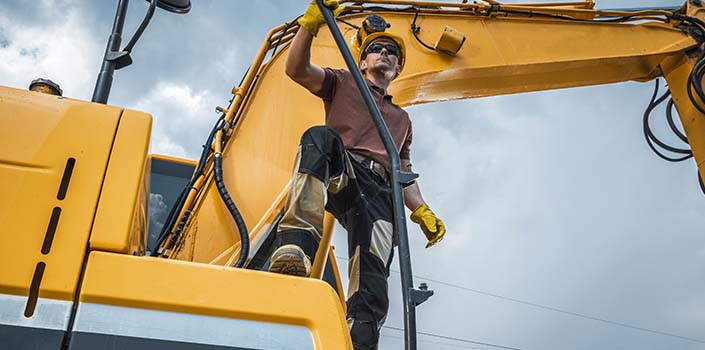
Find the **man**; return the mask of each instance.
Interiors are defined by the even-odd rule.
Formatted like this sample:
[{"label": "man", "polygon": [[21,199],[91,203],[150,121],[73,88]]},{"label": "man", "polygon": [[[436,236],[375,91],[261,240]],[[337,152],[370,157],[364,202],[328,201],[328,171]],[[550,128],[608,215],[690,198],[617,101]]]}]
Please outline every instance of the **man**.
[{"label": "man", "polygon": [[[348,322],[354,347],[358,349],[376,349],[380,330],[388,311],[387,280],[397,238],[393,236],[393,207],[388,173],[390,168],[387,154],[371,118],[350,73],[344,70],[324,69],[310,62],[311,43],[320,26],[325,23],[316,3],[312,1],[303,17],[299,21],[303,30],[299,30],[292,42],[286,64],[286,73],[291,79],[323,99],[326,113],[326,126],[312,127],[303,134],[295,163],[295,170],[292,185],[278,229],[276,244],[278,248],[271,257],[269,271],[301,276],[309,276],[311,263],[322,235],[324,210],[331,212],[348,232],[349,261]],[[372,33],[361,43],[359,63],[373,97],[391,133],[398,150],[403,171],[410,171],[411,122],[406,112],[393,103],[387,89],[392,80],[400,74],[403,63],[403,43],[398,37],[385,33]],[[412,212],[411,219],[420,225],[428,240],[427,248],[440,241],[446,232],[444,226],[423,200],[418,184],[414,182],[404,189],[404,203]],[[335,8],[336,15],[342,10],[335,1],[326,1],[326,5]]]},{"label": "man", "polygon": [[39,78],[32,81],[27,89],[30,91],[38,92],[58,96],[62,96],[63,92],[59,85],[51,80],[47,79]]}]

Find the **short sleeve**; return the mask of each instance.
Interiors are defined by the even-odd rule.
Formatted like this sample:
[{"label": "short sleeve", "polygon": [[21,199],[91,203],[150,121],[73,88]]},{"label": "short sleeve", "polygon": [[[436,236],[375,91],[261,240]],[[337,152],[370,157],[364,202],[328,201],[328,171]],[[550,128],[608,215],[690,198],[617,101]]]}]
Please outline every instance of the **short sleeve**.
[{"label": "short sleeve", "polygon": [[403,144],[402,145],[400,153],[400,159],[406,160],[410,160],[410,152],[412,141],[412,124],[410,120],[409,123],[409,128],[405,139]]},{"label": "short sleeve", "polygon": [[320,90],[313,94],[325,100],[332,100],[335,94],[336,88],[345,78],[346,71],[328,68],[324,68],[325,76]]}]

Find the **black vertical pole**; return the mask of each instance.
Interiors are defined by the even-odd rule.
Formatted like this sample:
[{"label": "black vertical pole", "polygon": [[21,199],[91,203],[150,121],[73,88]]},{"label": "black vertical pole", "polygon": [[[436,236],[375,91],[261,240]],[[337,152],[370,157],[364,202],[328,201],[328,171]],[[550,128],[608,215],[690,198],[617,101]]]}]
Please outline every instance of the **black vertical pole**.
[{"label": "black vertical pole", "polygon": [[114,69],[115,71],[116,62],[109,57],[112,52],[119,52],[124,24],[128,6],[129,0],[119,0],[112,31],[107,44],[101,69],[93,93],[92,102],[103,103],[107,103],[112,83]]},{"label": "black vertical pole", "polygon": [[413,180],[414,176],[408,173],[402,173],[400,169],[400,158],[392,137],[383,119],[357,64],[350,51],[342,34],[335,21],[332,11],[323,5],[322,0],[317,0],[318,5],[348,68],[353,77],[374,122],[390,159],[391,175],[391,184],[393,195],[394,221],[394,229],[399,241],[398,249],[400,264],[405,323],[405,350],[416,350],[416,329],[415,308],[417,304],[414,292],[407,232],[401,184]]}]

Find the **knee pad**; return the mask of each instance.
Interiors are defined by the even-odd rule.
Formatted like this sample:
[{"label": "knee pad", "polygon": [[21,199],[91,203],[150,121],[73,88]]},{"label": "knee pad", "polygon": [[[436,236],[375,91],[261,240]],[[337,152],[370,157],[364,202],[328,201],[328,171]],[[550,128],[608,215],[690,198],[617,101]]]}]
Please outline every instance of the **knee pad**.
[{"label": "knee pad", "polygon": [[336,131],[329,127],[325,126],[314,126],[305,131],[301,138],[301,142],[299,172],[307,173],[317,178],[327,185],[330,177],[339,175],[344,171],[345,167],[344,155],[345,149],[342,140]]}]

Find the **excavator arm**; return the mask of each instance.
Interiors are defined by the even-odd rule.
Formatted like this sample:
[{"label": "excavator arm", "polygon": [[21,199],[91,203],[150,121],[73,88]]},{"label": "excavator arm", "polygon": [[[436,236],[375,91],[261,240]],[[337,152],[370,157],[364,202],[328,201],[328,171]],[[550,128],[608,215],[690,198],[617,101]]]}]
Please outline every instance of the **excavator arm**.
[{"label": "excavator arm", "polygon": [[[701,99],[694,95],[703,77],[694,78],[701,55],[699,49],[704,37],[701,7],[692,1],[677,9],[647,9],[628,11],[597,11],[591,1],[563,3],[505,5],[492,1],[470,4],[456,4],[386,0],[374,0],[363,6],[357,2],[347,8],[331,31],[322,30],[313,43],[312,61],[321,66],[346,69],[340,52],[359,50],[359,32],[367,15],[375,14],[383,17],[392,33],[405,39],[405,70],[389,87],[395,103],[403,106],[433,102],[630,81],[646,82],[663,76],[667,81],[693,154],[701,173],[705,152]],[[203,174],[203,190],[191,190],[192,198],[182,210],[180,231],[169,235],[178,239],[158,253],[168,257],[238,267],[248,264],[258,253],[276,228],[276,215],[282,210],[299,135],[310,126],[323,123],[322,103],[284,76],[283,69],[288,43],[297,27],[293,22],[271,31],[256,60],[241,86],[235,88],[233,103],[222,113],[227,127],[216,132],[223,145],[214,146],[225,173],[220,186],[208,186],[207,173]],[[414,332],[413,309],[429,296],[414,301],[422,292],[412,288],[410,266],[402,260],[405,312],[413,311],[406,319],[408,348],[415,348],[415,340],[408,331]],[[245,243],[234,234],[235,228],[219,199],[227,187],[240,208],[235,221],[241,236],[246,233]],[[320,278],[329,247],[332,230],[331,218],[327,217],[327,229],[315,260],[314,276]],[[408,259],[408,242],[404,250],[400,249],[401,260]],[[273,50],[270,60],[265,61],[262,54]],[[449,43],[456,46],[450,50],[443,47]],[[217,214],[226,221],[212,220]],[[339,31],[343,36],[336,41],[335,34]]]},{"label": "excavator arm", "polygon": [[[390,25],[388,31],[405,39],[407,57],[403,73],[389,86],[393,101],[402,106],[433,102],[630,81],[644,82],[661,77],[666,78],[696,161],[700,166],[705,158],[705,126],[696,103],[701,103],[699,97],[688,98],[687,81],[699,59],[703,30],[695,20],[687,21],[682,18],[700,18],[704,10],[690,2],[678,10],[594,11],[592,1],[580,2],[510,5],[494,3],[458,4],[386,0],[374,0],[363,6],[357,1],[338,18],[338,27],[355,55],[357,31],[369,14],[381,15]],[[274,29],[268,34],[259,53],[241,85],[233,89],[234,95],[230,107],[222,109],[227,126],[223,131],[223,162],[224,182],[240,212],[255,246],[259,237],[267,232],[284,202],[299,136],[307,127],[324,123],[322,102],[284,75],[284,63],[289,42],[298,28],[294,21]],[[173,258],[232,266],[239,255],[239,240],[237,228],[223,204],[209,172],[204,170],[202,186],[191,191],[192,197],[181,211],[189,213],[178,234],[180,243],[162,248],[162,254]],[[312,61],[320,66],[346,68],[329,30],[322,30],[313,42]],[[432,48],[441,37],[447,26],[465,35],[465,41],[456,54],[448,54]],[[174,228],[166,235],[173,237]]]}]

